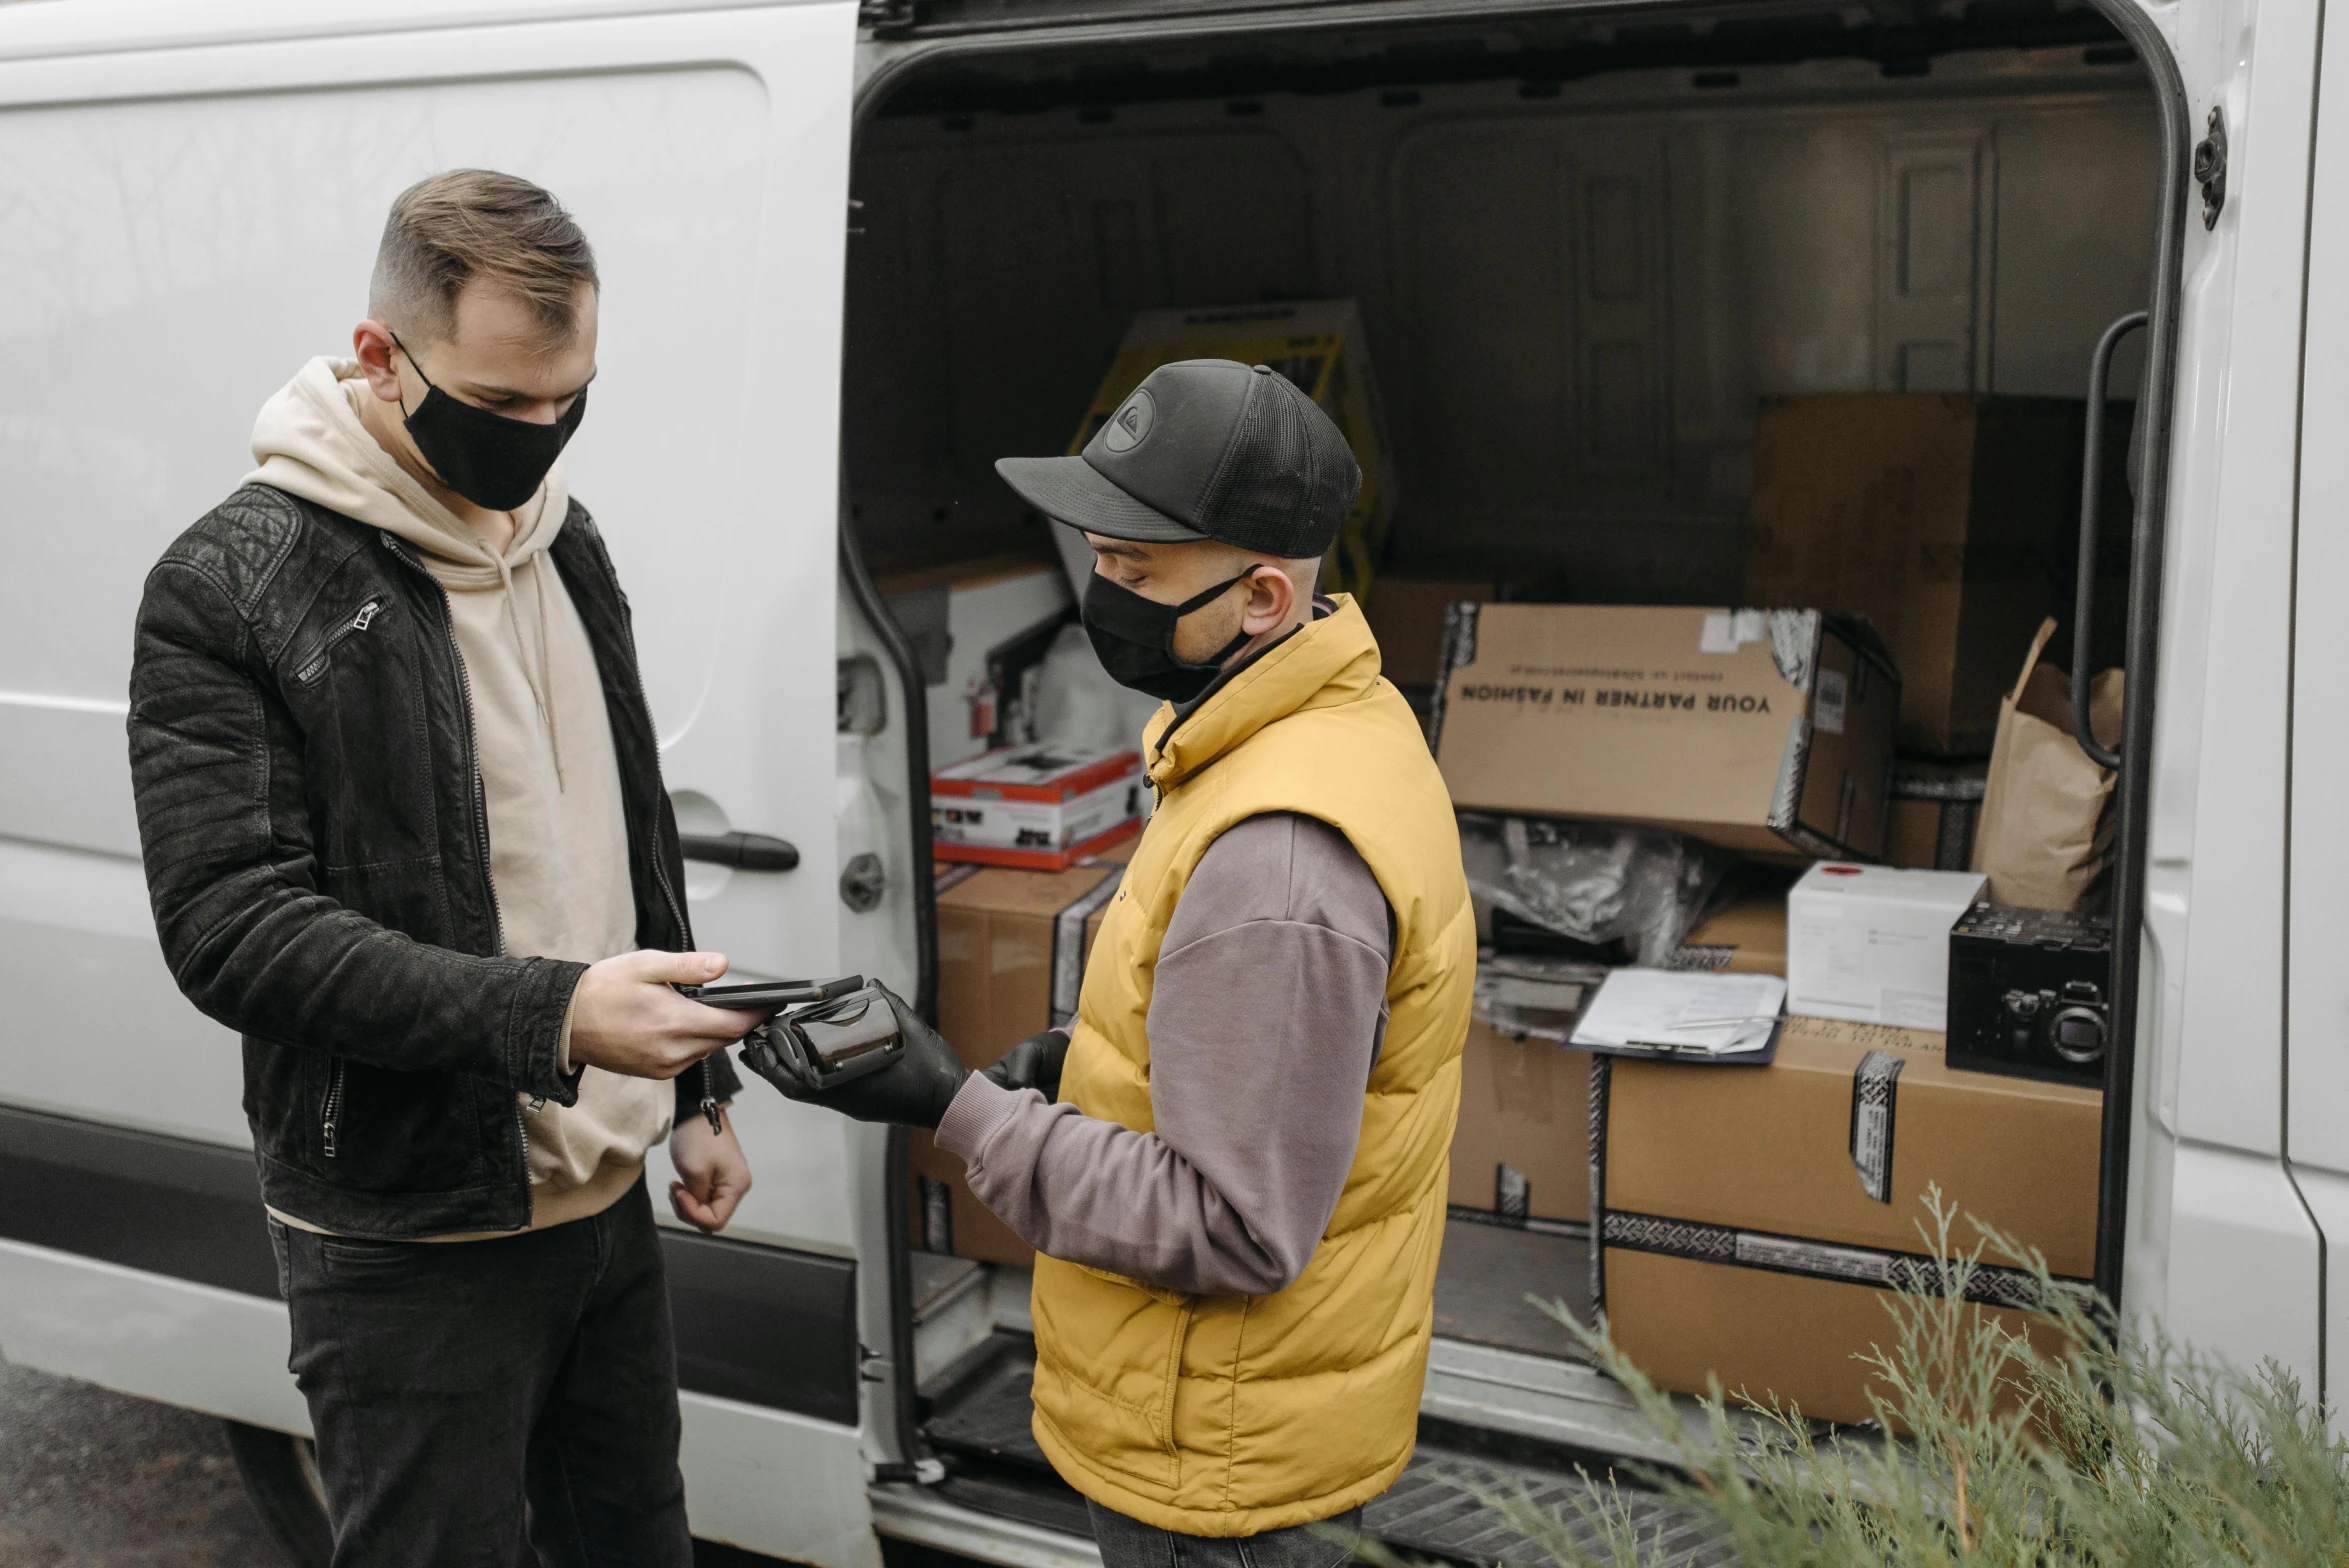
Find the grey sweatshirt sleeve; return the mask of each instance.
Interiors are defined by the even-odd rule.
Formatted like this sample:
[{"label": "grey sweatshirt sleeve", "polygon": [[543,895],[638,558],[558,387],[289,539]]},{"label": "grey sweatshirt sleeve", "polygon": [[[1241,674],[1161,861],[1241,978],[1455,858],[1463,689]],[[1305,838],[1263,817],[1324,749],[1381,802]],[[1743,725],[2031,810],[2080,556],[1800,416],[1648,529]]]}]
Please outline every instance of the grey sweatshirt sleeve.
[{"label": "grey sweatshirt sleeve", "polygon": [[1181,1291],[1268,1294],[1294,1281],[1311,1256],[1340,1195],[1358,1143],[1365,1085],[1384,1033],[1392,935],[1388,906],[1366,863],[1338,831],[1310,818],[1270,814],[1246,820],[1219,837],[1196,865],[1161,946],[1148,1022],[1154,1131],[1143,1134],[973,1075],[938,1128],[938,1144],[966,1160],[972,1192],[1039,1252]]}]

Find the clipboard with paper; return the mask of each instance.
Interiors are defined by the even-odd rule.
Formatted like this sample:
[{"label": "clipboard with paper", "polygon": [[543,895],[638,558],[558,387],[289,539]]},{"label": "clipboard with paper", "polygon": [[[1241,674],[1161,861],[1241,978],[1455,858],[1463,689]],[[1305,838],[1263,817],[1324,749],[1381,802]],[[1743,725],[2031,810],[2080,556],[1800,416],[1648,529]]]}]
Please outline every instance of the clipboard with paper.
[{"label": "clipboard with paper", "polygon": [[1713,973],[1629,967],[1610,971],[1567,1043],[1600,1054],[1728,1065],[1765,1065],[1774,1059],[1783,1021],[1786,981],[1770,974]]}]

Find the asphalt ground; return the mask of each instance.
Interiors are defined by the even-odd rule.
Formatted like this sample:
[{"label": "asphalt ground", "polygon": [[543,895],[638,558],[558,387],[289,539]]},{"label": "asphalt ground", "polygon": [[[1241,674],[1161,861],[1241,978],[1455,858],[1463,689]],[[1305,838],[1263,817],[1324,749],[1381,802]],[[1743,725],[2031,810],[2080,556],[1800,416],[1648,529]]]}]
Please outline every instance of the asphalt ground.
[{"label": "asphalt ground", "polygon": [[[0,1361],[0,1568],[278,1568],[284,1561],[251,1505],[216,1419]],[[697,1542],[697,1568],[752,1568],[777,1560]],[[942,1554],[889,1550],[887,1568],[980,1568],[976,1563]]]}]

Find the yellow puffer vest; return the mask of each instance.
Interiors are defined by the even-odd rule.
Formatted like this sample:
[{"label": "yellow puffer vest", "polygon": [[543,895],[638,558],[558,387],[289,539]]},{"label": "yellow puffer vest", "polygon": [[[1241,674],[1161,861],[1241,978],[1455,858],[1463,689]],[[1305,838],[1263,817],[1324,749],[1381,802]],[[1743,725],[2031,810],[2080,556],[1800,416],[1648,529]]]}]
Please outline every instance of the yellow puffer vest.
[{"label": "yellow puffer vest", "polygon": [[1168,737],[1171,709],[1161,709],[1144,742],[1160,803],[1135,851],[1087,966],[1061,1094],[1087,1114],[1145,1132],[1153,1127],[1147,1018],[1160,943],[1191,871],[1214,838],[1247,817],[1280,811],[1312,816],[1342,831],[1375,874],[1396,920],[1387,1030],[1365,1094],[1359,1149],[1332,1219],[1300,1278],[1273,1295],[1190,1295],[1050,1258],[1038,1258],[1032,1299],[1037,1348],[1034,1435],[1061,1475],[1085,1496],[1146,1523],[1198,1536],[1235,1537],[1327,1518],[1383,1492],[1410,1458],[1421,1399],[1475,959],[1475,930],[1450,802],[1413,712],[1380,672],[1379,653],[1358,606],[1341,596],[1336,612],[1308,625],[1247,667]]}]

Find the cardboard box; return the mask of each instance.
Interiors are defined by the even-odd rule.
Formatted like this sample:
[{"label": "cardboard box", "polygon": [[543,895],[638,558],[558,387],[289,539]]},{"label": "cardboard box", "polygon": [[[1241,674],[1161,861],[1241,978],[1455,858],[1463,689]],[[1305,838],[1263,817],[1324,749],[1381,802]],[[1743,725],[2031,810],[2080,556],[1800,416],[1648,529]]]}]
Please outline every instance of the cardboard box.
[{"label": "cardboard box", "polygon": [[1363,485],[1325,561],[1321,591],[1364,593],[1384,547],[1395,503],[1396,483],[1386,425],[1357,304],[1349,299],[1190,309],[1151,310],[1137,314],[1068,449],[1075,455],[1150,372],[1167,363],[1211,357],[1271,366],[1308,394],[1344,432],[1363,473]]},{"label": "cardboard box", "polygon": [[1039,870],[1059,870],[1139,830],[1143,788],[1139,752],[1091,753],[1041,742],[991,751],[935,771],[931,782],[934,857]]},{"label": "cardboard box", "polygon": [[[989,1067],[1014,1044],[1073,1016],[1085,958],[1121,876],[1117,863],[1100,860],[1054,872],[968,867],[938,893],[939,1029],[972,1069]],[[910,1231],[917,1247],[1028,1267],[1033,1251],[968,1192],[961,1160],[937,1148],[930,1131],[908,1132]]]},{"label": "cardboard box", "polygon": [[1489,580],[1408,577],[1382,573],[1365,601],[1365,615],[1380,650],[1383,675],[1400,688],[1431,687],[1440,679],[1448,608],[1454,602],[1487,603],[1495,597],[1495,584]]},{"label": "cardboard box", "polygon": [[1589,1213],[1590,1054],[1538,1036],[1514,1037],[1472,1020],[1463,1050],[1461,1106],[1451,1151],[1450,1206],[1497,1223],[1523,1225],[1527,1220],[1585,1222]]},{"label": "cardboard box", "polygon": [[1673,957],[1672,968],[1734,973],[1764,973],[1784,976],[1787,971],[1787,901],[1784,893],[1775,892],[1738,899],[1691,930]]},{"label": "cardboard box", "polygon": [[[1890,1288],[1939,1286],[1917,1262],[1928,1250],[1917,1228],[1927,1187],[1938,1186],[1944,1201],[2042,1252],[2057,1277],[2083,1281],[2093,1274],[2102,1096],[2082,1088],[1950,1071],[1937,1033],[1790,1017],[1773,1065],[1741,1071],[1624,1059],[1599,1068],[1595,1085],[1600,1298],[1618,1345],[1664,1387],[1699,1393],[1713,1374],[1727,1387],[1797,1403],[1807,1415],[1841,1421],[1867,1419],[1866,1370],[1850,1358],[1894,1332],[1882,1305]],[[2015,1271],[1989,1266],[1975,1282],[1974,1298],[1993,1311],[2027,1299]],[[1970,1247],[1975,1232],[1961,1221],[1956,1241]]]},{"label": "cardboard box", "polygon": [[1990,749],[2001,691],[2010,686],[2040,619],[2068,608],[2068,562],[2076,560],[2084,404],[2064,399],[1875,393],[1802,395],[1765,400],[1757,419],[1745,595],[1751,602],[1815,604],[1870,616],[1903,676],[1900,744],[1945,755]]},{"label": "cardboard box", "polygon": [[1809,610],[1492,604],[1453,606],[1449,618],[1443,679],[1432,724],[1438,759],[1455,805],[1514,813],[1645,823],[1755,854],[1876,857],[1881,853],[1900,678],[1864,626]]},{"label": "cardboard box", "polygon": [[1970,868],[1974,829],[1986,788],[1987,761],[1944,763],[1926,759],[1896,757],[1890,788],[1887,841],[1884,859],[1890,865],[1911,869],[1962,870]]},{"label": "cardboard box", "polygon": [[1808,1015],[1939,1031],[1946,1026],[1949,930],[1983,894],[1986,878],[1975,872],[1917,870],[1830,862],[1812,867],[1788,893],[1788,1011]]}]

